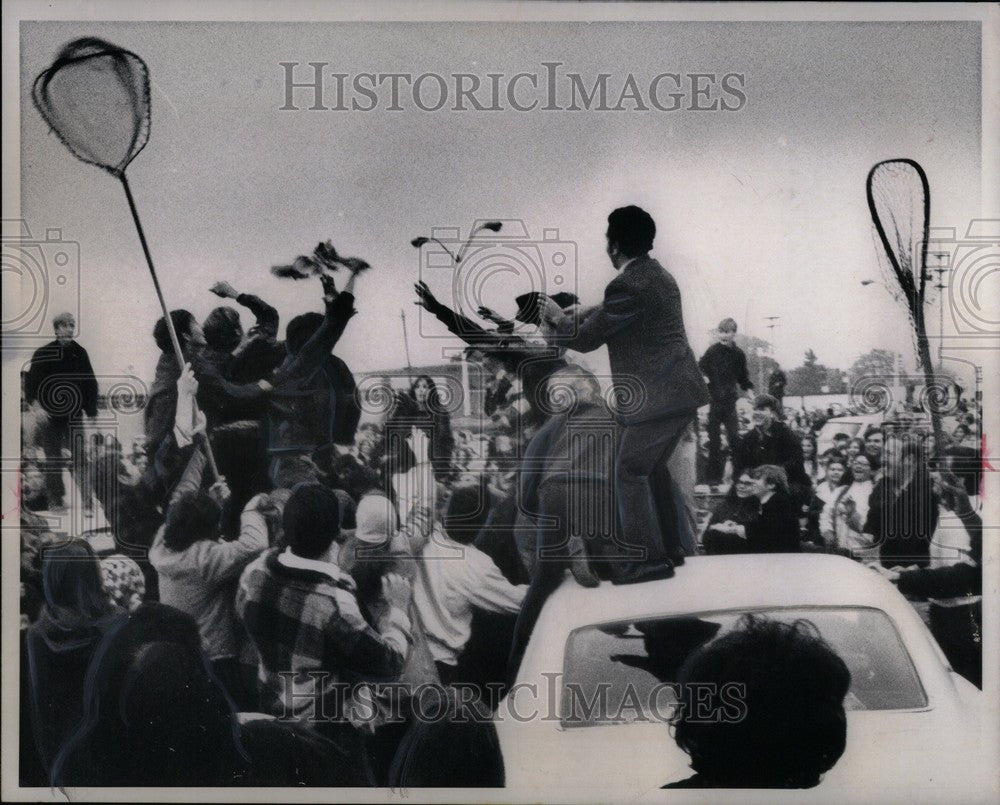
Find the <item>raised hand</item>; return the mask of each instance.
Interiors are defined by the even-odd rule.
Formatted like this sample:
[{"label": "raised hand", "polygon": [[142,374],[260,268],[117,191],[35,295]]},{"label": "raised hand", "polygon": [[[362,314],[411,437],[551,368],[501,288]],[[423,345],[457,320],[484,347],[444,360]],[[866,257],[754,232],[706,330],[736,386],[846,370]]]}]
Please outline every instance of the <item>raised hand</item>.
[{"label": "raised hand", "polygon": [[232,494],[224,477],[220,476],[218,480],[210,487],[208,494],[221,508]]},{"label": "raised hand", "polygon": [[197,394],[198,388],[198,383],[190,363],[185,363],[177,382],[178,395],[182,397],[193,397]]},{"label": "raised hand", "polygon": [[387,603],[392,607],[404,610],[409,606],[411,600],[412,590],[411,584],[407,579],[400,575],[395,573],[387,573],[382,580],[382,594]]},{"label": "raised hand", "polygon": [[565,316],[565,314],[561,307],[552,299],[548,296],[542,295],[539,299],[540,311],[542,320],[547,323],[554,326],[559,324]]},{"label": "raised hand", "polygon": [[236,299],[239,295],[230,283],[224,281],[220,281],[211,286],[210,291],[218,296],[222,298],[229,298]]},{"label": "raised hand", "polygon": [[331,302],[336,298],[338,294],[333,277],[322,272],[319,276],[324,292],[324,299],[327,303]]},{"label": "raised hand", "polygon": [[418,281],[414,286],[418,299],[415,304],[429,310],[438,302],[426,283],[422,281]]}]

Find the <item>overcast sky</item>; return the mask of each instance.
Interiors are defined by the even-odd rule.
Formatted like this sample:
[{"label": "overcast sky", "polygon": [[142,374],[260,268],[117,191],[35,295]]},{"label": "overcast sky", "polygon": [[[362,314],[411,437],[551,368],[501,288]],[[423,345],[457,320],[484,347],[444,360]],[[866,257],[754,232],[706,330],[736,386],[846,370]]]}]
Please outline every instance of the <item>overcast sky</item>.
[{"label": "overcast sky", "polygon": [[[709,331],[725,316],[734,316],[743,332],[767,337],[765,316],[781,316],[774,338],[777,360],[791,369],[811,347],[823,363],[845,367],[860,353],[878,345],[912,354],[904,313],[878,283],[863,288],[861,280],[881,278],[865,196],[866,173],[878,160],[905,155],[922,163],[931,181],[933,226],[965,228],[980,202],[980,59],[978,23],[901,23],[281,24],[118,24],[24,23],[22,27],[22,213],[36,238],[54,226],[82,249],[80,340],[91,352],[97,371],[150,373],[156,354],[149,334],[159,313],[121,188],[109,175],[76,161],[49,131],[30,103],[30,83],[67,40],[96,35],[134,51],[147,61],[153,81],[151,141],[128,170],[169,304],[204,316],[219,301],[206,290],[218,278],[269,299],[287,322],[296,313],[318,308],[319,284],[276,280],[268,270],[330,238],[340,251],[365,257],[375,268],[358,280],[358,310],[337,350],[356,371],[403,365],[400,309],[406,309],[413,363],[436,361],[450,342],[436,321],[421,320],[411,288],[421,269],[410,239],[438,227],[460,227],[463,238],[475,219],[521,219],[533,238],[556,229],[577,270],[552,265],[553,245],[541,247],[547,272],[565,276],[585,302],[596,302],[614,273],[603,250],[607,213],[618,205],[637,203],[654,215],[659,229],[653,253],[674,273],[682,290],[687,330],[697,353],[710,343]],[[543,74],[542,62],[562,62],[561,72],[579,72],[589,84],[604,71],[616,89],[633,73],[641,86],[660,72],[744,74],[746,105],[736,112],[481,112],[361,111],[282,111],[286,61],[299,62],[298,79],[309,77],[308,61],[330,62],[330,72]],[[514,295],[530,289],[526,275],[501,271],[476,278],[480,300],[512,315]],[[427,280],[443,300],[451,297],[450,271],[436,269]]]}]

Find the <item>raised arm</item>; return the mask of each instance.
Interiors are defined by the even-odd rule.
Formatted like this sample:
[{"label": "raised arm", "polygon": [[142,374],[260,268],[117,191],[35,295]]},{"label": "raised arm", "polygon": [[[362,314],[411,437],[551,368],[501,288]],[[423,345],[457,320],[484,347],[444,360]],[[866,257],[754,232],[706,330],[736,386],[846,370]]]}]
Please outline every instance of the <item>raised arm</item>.
[{"label": "raised arm", "polygon": [[266,330],[276,334],[278,330],[279,316],[276,309],[255,295],[238,292],[229,282],[221,281],[214,284],[210,290],[222,298],[232,299],[241,305],[249,309],[255,317],[255,326],[260,330]]},{"label": "raised arm", "polygon": [[492,347],[499,347],[508,337],[494,331],[487,330],[474,321],[454,311],[443,304],[433,295],[426,283],[421,281],[414,285],[418,298],[416,304],[434,315],[454,334],[470,345]]},{"label": "raised arm", "polygon": [[343,291],[338,294],[333,286],[332,280],[324,275],[321,279],[324,285],[325,314],[322,323],[302,347],[290,364],[275,374],[275,386],[314,370],[332,350],[343,333],[350,318],[356,314],[354,307],[353,282],[354,274]]}]

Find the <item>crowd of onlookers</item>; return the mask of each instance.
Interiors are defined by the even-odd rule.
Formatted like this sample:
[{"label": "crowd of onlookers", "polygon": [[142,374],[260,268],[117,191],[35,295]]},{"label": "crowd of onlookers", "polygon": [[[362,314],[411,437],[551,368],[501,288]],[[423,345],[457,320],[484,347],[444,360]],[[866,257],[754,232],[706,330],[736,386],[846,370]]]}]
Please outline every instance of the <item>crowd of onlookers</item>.
[{"label": "crowd of onlookers", "polygon": [[[438,697],[446,715],[483,714],[486,703],[454,696],[455,684],[510,684],[545,598],[568,572],[583,586],[618,581],[619,542],[589,525],[594,511],[613,511],[613,414],[593,374],[509,329],[473,331],[418,286],[419,301],[462,334],[487,375],[488,434],[456,427],[432,377],[421,375],[394,391],[381,420],[361,422],[363,403],[350,370],[332,350],[353,315],[357,270],[339,292],[330,276],[322,276],[324,312],[294,317],[280,342],[276,309],[221,282],[211,290],[251,311],[256,323],[244,333],[236,307],[217,307],[202,324],[183,309],[170,314],[183,353],[178,361],[165,318],[152,331],[161,354],[145,411],[145,439],[126,452],[116,439],[85,431],[88,448],[70,468],[88,506],[99,505],[110,526],[104,540],[55,533],[43,512],[59,512],[63,469],[69,462],[64,434],[27,457],[22,469],[22,717],[21,782],[64,785],[245,785],[502,784],[495,737],[482,718],[421,721],[408,694],[396,700],[379,686],[394,683]],[[947,457],[961,455],[964,438],[955,428],[940,459],[911,428],[878,427],[856,438],[840,433],[820,456],[814,438],[824,414],[787,411],[773,394],[755,397],[750,427],[729,429],[728,446],[715,434],[710,445],[693,435],[697,464],[712,463],[709,522],[687,553],[831,551],[876,562],[906,592],[935,598],[942,639],[955,667],[978,682],[975,650],[955,623],[976,606],[982,525],[969,503],[979,481]],[[942,504],[966,525],[971,547],[966,571],[931,567],[929,547]],[[34,377],[30,402],[41,429],[63,416],[70,432],[92,411],[56,411],[45,395],[46,377]],[[520,300],[519,321],[540,320],[531,300]],[[540,536],[546,522],[558,523],[559,540]],[[728,466],[732,482],[727,493],[717,490]],[[31,370],[45,375],[46,362],[38,357]],[[582,515],[569,501],[587,500]],[[58,360],[47,371],[58,379]]]}]

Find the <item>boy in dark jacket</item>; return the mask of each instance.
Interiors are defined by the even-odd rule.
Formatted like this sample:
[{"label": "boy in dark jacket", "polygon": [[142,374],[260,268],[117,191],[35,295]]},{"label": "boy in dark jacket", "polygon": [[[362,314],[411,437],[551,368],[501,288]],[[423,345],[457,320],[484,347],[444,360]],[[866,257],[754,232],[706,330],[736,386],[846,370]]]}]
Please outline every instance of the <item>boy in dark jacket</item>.
[{"label": "boy in dark jacket", "polygon": [[722,480],[725,462],[722,456],[720,434],[721,426],[725,425],[730,454],[734,454],[739,441],[739,434],[736,402],[743,393],[754,388],[748,377],[746,355],[734,342],[737,326],[733,318],[725,318],[718,326],[719,341],[708,348],[699,361],[699,367],[707,379],[710,397],[708,426],[709,444],[709,456],[706,479],[710,486],[717,487]]}]

